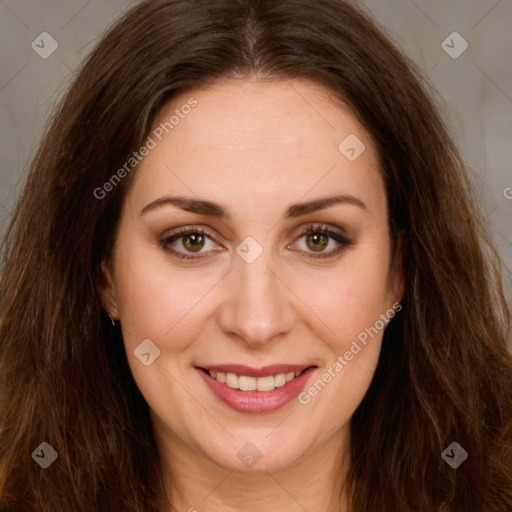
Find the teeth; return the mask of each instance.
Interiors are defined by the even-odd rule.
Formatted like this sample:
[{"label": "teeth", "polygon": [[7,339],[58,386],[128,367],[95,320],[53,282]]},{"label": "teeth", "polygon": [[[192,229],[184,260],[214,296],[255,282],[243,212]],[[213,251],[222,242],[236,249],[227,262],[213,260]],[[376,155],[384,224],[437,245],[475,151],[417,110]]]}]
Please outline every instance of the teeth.
[{"label": "teeth", "polygon": [[271,376],[262,377],[255,379],[256,381],[256,389],[259,391],[271,391],[276,388],[275,383],[275,377],[271,375]]},{"label": "teeth", "polygon": [[237,375],[230,373],[226,373],[226,382],[225,380],[226,385],[232,388],[239,388],[239,380]]},{"label": "teeth", "polygon": [[274,376],[275,383],[275,387],[280,387],[285,385],[286,383],[286,375],[283,373],[281,373]]},{"label": "teeth", "polygon": [[303,371],[298,371],[260,377],[241,376],[231,373],[216,372],[212,370],[209,373],[211,377],[222,383],[224,383],[231,388],[246,391],[271,391],[278,387],[284,386],[288,382],[300,375]]},{"label": "teeth", "polygon": [[241,376],[239,377],[238,378],[238,386],[240,390],[245,391],[255,391],[256,389],[256,381],[257,379],[255,377]]}]

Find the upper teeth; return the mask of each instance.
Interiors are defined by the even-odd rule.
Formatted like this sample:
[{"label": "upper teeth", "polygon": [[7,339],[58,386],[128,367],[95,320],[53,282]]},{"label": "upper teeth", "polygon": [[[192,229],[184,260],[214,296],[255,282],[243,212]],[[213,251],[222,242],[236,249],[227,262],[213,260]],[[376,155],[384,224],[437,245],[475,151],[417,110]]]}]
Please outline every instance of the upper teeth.
[{"label": "upper teeth", "polygon": [[294,378],[302,373],[302,371],[283,373],[261,377],[239,376],[232,373],[217,372],[209,369],[210,376],[232,388],[244,391],[269,391],[273,390],[277,387],[281,387]]}]

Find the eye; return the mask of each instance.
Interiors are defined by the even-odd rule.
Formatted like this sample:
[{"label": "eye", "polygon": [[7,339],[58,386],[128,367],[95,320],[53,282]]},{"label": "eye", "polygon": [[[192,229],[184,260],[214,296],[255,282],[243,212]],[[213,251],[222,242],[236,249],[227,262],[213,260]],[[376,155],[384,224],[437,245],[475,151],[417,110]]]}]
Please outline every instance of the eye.
[{"label": "eye", "polygon": [[326,258],[335,256],[345,249],[352,242],[340,231],[335,231],[323,225],[311,226],[301,233],[298,240],[292,248],[307,253],[312,257],[321,258]]},{"label": "eye", "polygon": [[213,250],[218,246],[214,242],[213,237],[201,228],[187,227],[179,230],[170,235],[166,236],[159,240],[160,243],[165,250],[175,256],[181,259],[197,259],[207,256],[203,254]]}]

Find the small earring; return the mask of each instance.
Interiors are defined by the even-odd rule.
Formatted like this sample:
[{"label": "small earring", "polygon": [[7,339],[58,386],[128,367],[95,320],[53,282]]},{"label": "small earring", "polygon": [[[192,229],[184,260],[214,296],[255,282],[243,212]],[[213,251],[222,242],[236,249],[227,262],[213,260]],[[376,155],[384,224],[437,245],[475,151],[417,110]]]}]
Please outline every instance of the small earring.
[{"label": "small earring", "polygon": [[115,322],[111,315],[109,314],[111,313],[107,313],[109,317],[111,320],[113,326],[115,327]]}]

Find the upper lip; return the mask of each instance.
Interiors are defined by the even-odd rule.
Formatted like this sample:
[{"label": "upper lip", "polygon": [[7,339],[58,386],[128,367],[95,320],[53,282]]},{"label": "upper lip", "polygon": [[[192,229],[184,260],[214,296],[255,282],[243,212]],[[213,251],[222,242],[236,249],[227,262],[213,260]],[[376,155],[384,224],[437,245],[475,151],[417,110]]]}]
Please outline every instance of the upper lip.
[{"label": "upper lip", "polygon": [[238,364],[219,364],[221,365],[202,366],[197,368],[224,373],[231,373],[241,376],[239,375],[254,377],[259,377],[299,371],[302,371],[314,365],[302,365],[291,364],[276,364],[258,368],[254,368]]}]

